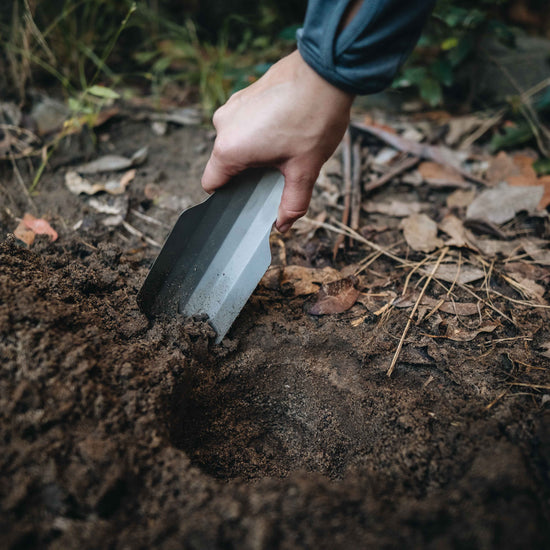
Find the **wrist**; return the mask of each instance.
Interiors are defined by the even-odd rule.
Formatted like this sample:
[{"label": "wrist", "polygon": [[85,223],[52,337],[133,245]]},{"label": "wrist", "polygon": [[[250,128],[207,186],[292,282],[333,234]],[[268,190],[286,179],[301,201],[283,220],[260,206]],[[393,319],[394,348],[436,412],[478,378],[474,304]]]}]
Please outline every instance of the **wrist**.
[{"label": "wrist", "polygon": [[319,99],[325,99],[330,101],[334,101],[336,106],[349,111],[355,98],[355,95],[339,88],[328,81],[313,69],[304,59],[298,50],[295,51],[287,57],[292,62],[295,73],[295,77],[308,86],[310,90],[314,90],[320,95]]}]

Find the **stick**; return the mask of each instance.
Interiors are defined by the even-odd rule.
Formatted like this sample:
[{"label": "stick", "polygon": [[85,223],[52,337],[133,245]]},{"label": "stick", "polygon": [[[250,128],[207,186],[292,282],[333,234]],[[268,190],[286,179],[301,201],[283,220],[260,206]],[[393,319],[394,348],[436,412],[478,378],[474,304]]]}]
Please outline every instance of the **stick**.
[{"label": "stick", "polygon": [[420,162],[420,158],[416,157],[407,157],[394,168],[385,174],[372,181],[368,182],[364,187],[365,192],[370,192],[382,186],[394,178],[402,173],[407,171],[415,166]]},{"label": "stick", "polygon": [[353,230],[357,231],[359,228],[361,201],[361,177],[362,173],[361,166],[361,147],[358,139],[356,140],[352,147],[353,159],[353,174],[352,178],[351,201],[350,209],[351,213],[351,221],[350,226]]},{"label": "stick", "polygon": [[420,303],[429,284],[433,278],[443,259],[450,248],[445,247],[442,251],[438,259],[424,285],[410,315],[391,363],[386,375],[387,377],[391,377],[400,354],[404,341],[412,323],[412,321]]},{"label": "stick", "polygon": [[[344,189],[344,208],[342,216],[342,223],[347,226],[349,218],[351,196],[351,187],[352,183],[351,176],[351,139],[349,130],[347,130],[344,136],[342,143]],[[341,234],[336,240],[333,249],[333,259],[337,257],[338,250],[346,238]]]}]

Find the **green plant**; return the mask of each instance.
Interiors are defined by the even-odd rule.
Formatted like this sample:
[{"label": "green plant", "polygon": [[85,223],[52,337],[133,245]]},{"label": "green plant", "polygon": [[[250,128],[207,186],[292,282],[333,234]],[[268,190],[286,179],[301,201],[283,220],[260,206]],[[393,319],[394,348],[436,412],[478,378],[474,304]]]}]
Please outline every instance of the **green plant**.
[{"label": "green plant", "polygon": [[425,30],[414,53],[393,84],[394,88],[416,87],[421,98],[433,108],[443,103],[445,90],[450,88],[455,83],[457,71],[475,52],[476,46],[483,36],[492,35],[508,43],[513,43],[514,35],[511,29],[493,16],[494,9],[509,0],[470,0],[458,3],[454,0],[440,0],[437,4],[432,18]]},{"label": "green plant", "polygon": [[238,43],[232,48],[230,42],[236,42],[229,32],[235,19],[243,26],[246,22],[240,17],[230,16],[219,29],[217,40],[213,42],[202,40],[196,26],[192,20],[187,20],[184,25],[179,26],[162,19],[159,28],[163,29],[154,43],[148,44],[148,49],[135,55],[136,61],[149,68],[145,75],[151,80],[153,91],[159,95],[168,83],[175,82],[193,87],[197,90],[203,109],[208,116],[233,93],[249,84],[263,74],[276,59],[289,51],[294,42],[294,33],[290,39],[283,35],[277,40],[273,41],[266,35],[261,34],[257,35],[249,27],[243,32]]}]

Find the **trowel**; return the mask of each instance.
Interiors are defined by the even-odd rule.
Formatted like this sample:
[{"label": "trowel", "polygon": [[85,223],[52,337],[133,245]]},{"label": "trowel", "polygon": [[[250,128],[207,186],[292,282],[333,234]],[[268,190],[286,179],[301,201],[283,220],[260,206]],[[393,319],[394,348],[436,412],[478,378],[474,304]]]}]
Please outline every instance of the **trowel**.
[{"label": "trowel", "polygon": [[181,214],[154,263],[137,297],[139,306],[148,317],[172,316],[179,312],[186,317],[205,314],[217,335],[216,344],[222,340],[271,263],[269,237],[272,226],[276,219],[285,179],[279,171],[271,169],[252,169],[242,173],[209,197],[202,203],[187,210]]}]

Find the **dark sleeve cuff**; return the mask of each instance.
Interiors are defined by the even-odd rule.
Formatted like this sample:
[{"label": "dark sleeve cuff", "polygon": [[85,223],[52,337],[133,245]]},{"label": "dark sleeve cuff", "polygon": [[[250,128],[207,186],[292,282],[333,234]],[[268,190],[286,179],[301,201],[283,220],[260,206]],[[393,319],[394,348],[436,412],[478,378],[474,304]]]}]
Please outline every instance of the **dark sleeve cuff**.
[{"label": "dark sleeve cuff", "polygon": [[335,86],[351,94],[362,95],[378,92],[391,84],[399,68],[411,52],[419,37],[423,26],[433,6],[435,0],[365,0],[353,19],[343,31],[338,34],[338,28],[350,0],[309,0],[304,26],[297,34],[299,51],[305,61],[322,77]]}]

